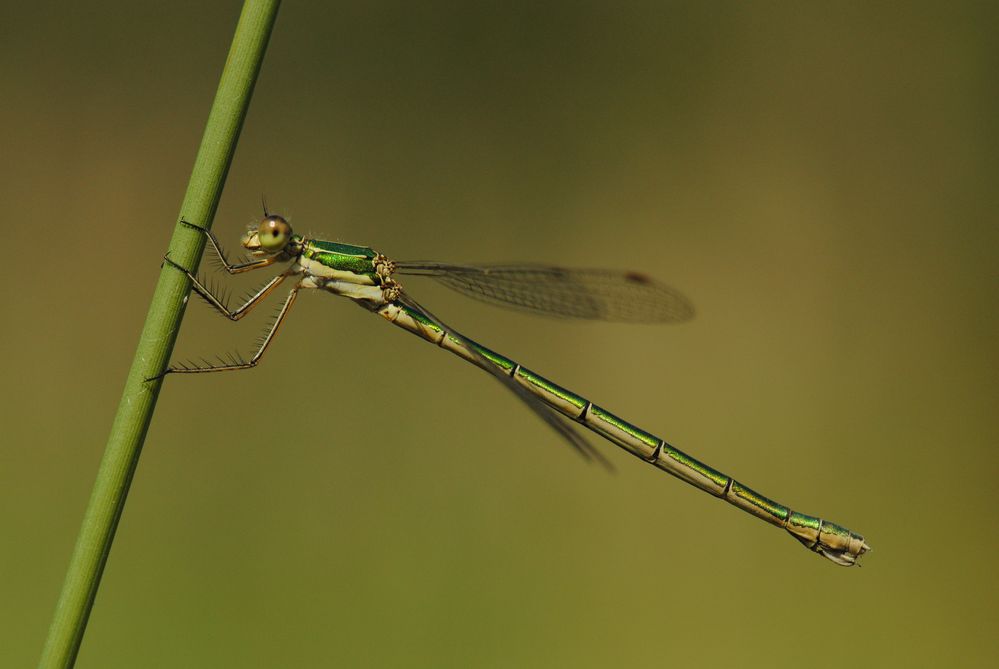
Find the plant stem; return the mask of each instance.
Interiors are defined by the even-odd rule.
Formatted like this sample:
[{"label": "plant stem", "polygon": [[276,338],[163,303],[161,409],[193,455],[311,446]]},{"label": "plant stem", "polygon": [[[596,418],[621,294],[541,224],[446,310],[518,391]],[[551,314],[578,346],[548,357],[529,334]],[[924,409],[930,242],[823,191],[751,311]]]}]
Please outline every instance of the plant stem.
[{"label": "plant stem", "polygon": [[[165,264],[156,287],[66,575],[39,666],[44,669],[70,667],[74,665],[156,403],[162,380],[146,381],[162,372],[168,363],[191,289],[187,277]],[[180,211],[180,218],[208,228],[213,219],[281,0],[245,0]],[[178,223],[169,244],[169,256],[184,267],[196,267],[206,242],[202,234]]]}]

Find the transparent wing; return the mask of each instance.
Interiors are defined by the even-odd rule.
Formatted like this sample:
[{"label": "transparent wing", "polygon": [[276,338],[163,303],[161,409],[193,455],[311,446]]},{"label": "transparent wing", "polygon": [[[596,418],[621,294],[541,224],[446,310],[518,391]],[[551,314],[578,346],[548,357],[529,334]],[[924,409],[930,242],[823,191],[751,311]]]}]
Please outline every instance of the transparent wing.
[{"label": "transparent wing", "polygon": [[550,427],[571,445],[584,458],[596,461],[609,470],[613,471],[613,465],[594,446],[574,429],[570,421],[550,407],[478,353],[473,343],[454,329],[449,327],[406,293],[402,293],[398,299],[399,302],[422,313],[448,336],[463,344],[475,359],[478,365],[493,376],[510,390]]},{"label": "transparent wing", "polygon": [[691,319],[695,313],[692,303],[678,291],[642,273],[599,269],[573,269],[542,265],[458,265],[421,261],[396,263],[397,274],[427,276],[452,289],[473,298],[498,305],[550,316],[634,323],[678,323]]}]

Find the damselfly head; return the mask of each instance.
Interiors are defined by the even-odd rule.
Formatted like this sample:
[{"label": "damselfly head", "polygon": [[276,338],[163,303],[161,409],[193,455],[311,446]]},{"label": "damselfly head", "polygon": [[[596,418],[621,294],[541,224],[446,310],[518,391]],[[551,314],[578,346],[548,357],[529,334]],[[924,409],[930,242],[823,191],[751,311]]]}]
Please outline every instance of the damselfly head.
[{"label": "damselfly head", "polygon": [[268,214],[256,228],[252,228],[243,235],[240,243],[253,255],[272,255],[282,252],[292,240],[293,236],[292,228],[284,217],[274,214]]}]

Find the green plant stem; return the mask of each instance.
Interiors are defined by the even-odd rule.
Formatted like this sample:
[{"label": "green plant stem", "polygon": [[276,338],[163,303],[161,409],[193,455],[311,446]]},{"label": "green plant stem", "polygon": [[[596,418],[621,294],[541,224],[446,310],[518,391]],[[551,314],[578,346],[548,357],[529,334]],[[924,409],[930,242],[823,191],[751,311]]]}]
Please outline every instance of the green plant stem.
[{"label": "green plant stem", "polygon": [[[164,265],[157,284],[66,575],[39,666],[44,669],[70,667],[74,665],[156,403],[162,380],[146,381],[162,372],[168,363],[191,289],[187,277],[174,269]],[[213,219],[281,0],[245,0],[180,211],[180,218],[207,227]],[[196,267],[204,247],[204,235],[178,223],[169,244],[169,256],[185,267]]]}]

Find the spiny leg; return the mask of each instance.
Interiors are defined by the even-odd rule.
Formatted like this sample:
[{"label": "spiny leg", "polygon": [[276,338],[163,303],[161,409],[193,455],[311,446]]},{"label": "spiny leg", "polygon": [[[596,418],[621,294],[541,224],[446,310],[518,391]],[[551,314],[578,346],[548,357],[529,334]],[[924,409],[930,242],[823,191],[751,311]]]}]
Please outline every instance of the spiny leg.
[{"label": "spiny leg", "polygon": [[290,275],[286,272],[274,277],[266,283],[255,293],[249,297],[245,303],[234,310],[230,310],[224,302],[209,289],[195,276],[191,272],[168,257],[164,257],[164,261],[185,274],[192,283],[192,287],[203,299],[220,313],[232,321],[238,321],[255,307],[259,302],[265,298],[281,283]]},{"label": "spiny leg", "polygon": [[233,360],[229,363],[217,365],[169,367],[160,376],[164,376],[169,373],[202,373],[240,370],[255,367],[259,362],[275,337],[278,330],[296,299],[301,284],[298,284],[290,290],[288,296],[276,316],[273,324],[263,337],[256,353],[247,361]]},{"label": "spiny leg", "polygon": [[227,258],[223,248],[214,233],[205,228],[187,221],[182,218],[180,223],[186,226],[199,231],[206,236],[214,250],[218,259],[221,263],[222,267],[230,274],[236,274],[266,267],[272,264],[277,260],[279,256],[271,256],[257,260],[253,260],[239,263],[231,263]]}]

